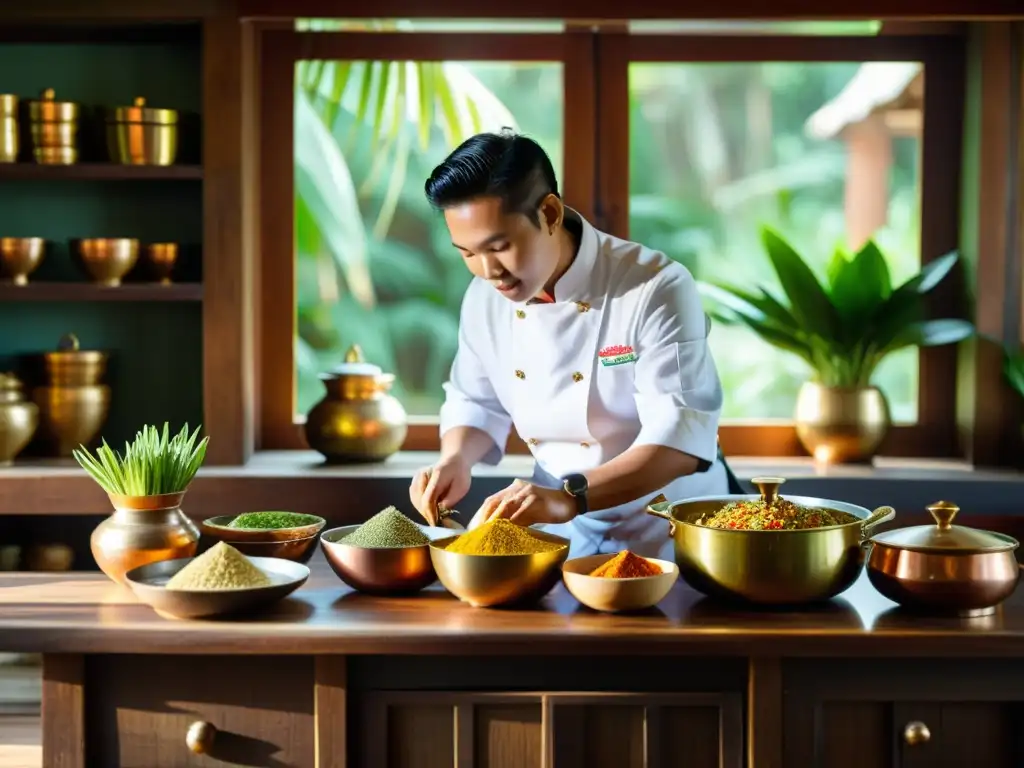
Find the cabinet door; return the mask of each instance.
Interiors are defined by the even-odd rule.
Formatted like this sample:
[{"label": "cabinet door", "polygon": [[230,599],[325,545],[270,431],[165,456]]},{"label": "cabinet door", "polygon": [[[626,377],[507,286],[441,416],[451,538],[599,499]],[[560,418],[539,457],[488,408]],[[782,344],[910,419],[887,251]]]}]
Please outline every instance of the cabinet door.
[{"label": "cabinet door", "polygon": [[794,662],[786,665],[784,688],[784,764],[812,768],[1016,768],[1024,764],[1023,711],[1016,698],[1024,698],[1024,680],[1010,662],[998,666],[983,662],[960,662],[876,661],[859,659],[829,662]]},{"label": "cabinet door", "polygon": [[657,768],[684,765],[688,768],[741,768],[743,735],[740,695],[723,694],[539,693],[415,692],[388,691],[368,695],[365,726],[356,737],[363,768],[638,768]]},{"label": "cabinet door", "polygon": [[[238,656],[231,657],[136,655],[87,657],[86,674],[87,765],[123,768],[172,768],[245,766],[253,768],[304,768],[314,764],[313,663],[311,658]],[[187,739],[189,728],[202,722],[203,745]],[[205,753],[196,753],[192,747],[206,747]]]}]

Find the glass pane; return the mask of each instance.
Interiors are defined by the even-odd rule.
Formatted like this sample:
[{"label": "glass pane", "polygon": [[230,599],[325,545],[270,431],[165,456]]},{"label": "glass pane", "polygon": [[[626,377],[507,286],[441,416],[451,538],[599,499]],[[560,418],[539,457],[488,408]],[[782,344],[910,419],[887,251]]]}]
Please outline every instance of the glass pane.
[{"label": "glass pane", "polygon": [[634,34],[671,35],[802,35],[825,36],[878,35],[883,23],[875,20],[852,21],[786,21],[682,20],[637,20],[629,22],[629,33]]},{"label": "glass pane", "polygon": [[[826,286],[825,268],[837,245],[857,247],[872,236],[886,256],[894,285],[913,275],[920,267],[920,149],[923,69],[916,63],[826,63],[633,64],[630,68],[630,236],[687,265],[699,280],[728,282],[748,289],[763,286],[778,295],[778,281],[759,240],[760,225],[775,227],[813,267]],[[710,341],[726,393],[725,419],[791,419],[798,389],[810,372],[799,358],[771,347],[744,328],[715,323]],[[918,356],[915,348],[891,355],[876,370],[874,379],[890,399],[894,420],[905,423],[917,420]]]},{"label": "glass pane", "polygon": [[460,302],[471,276],[450,240],[442,217],[431,210],[422,190],[430,171],[461,141],[478,132],[512,127],[535,138],[549,153],[558,174],[562,168],[563,105],[562,64],[554,62],[311,62],[298,62],[295,105],[297,346],[297,413],[305,415],[324,394],[317,375],[341,362],[347,346],[359,343],[367,360],[398,376],[393,390],[412,416],[436,416],[443,398],[442,384],[446,379],[456,351]]},{"label": "glass pane", "polygon": [[345,19],[297,18],[294,27],[299,31],[366,32],[472,33],[501,33],[540,34],[565,32],[565,22],[560,20],[500,19]]}]

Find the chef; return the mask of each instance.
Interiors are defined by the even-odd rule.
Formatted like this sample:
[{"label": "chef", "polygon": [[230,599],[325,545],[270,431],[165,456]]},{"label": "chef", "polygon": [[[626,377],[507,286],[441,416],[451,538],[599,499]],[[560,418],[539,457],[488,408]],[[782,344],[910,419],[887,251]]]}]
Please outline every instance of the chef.
[{"label": "chef", "polygon": [[455,508],[469,490],[473,465],[499,462],[512,427],[527,442],[537,463],[531,479],[519,479],[487,499],[470,522],[470,529],[495,518],[505,518],[569,538],[572,557],[628,549],[640,555],[673,559],[667,521],[645,514],[645,505],[660,493],[672,500],[729,493],[732,482],[718,449],[716,434],[724,396],[707,340],[709,325],[693,277],[685,267],[646,247],[602,233],[562,202],[550,158],[534,140],[507,131],[475,135],[456,148],[432,173],[424,186],[429,203],[443,213],[453,244],[474,276],[462,302],[458,346],[440,415],[441,449],[438,463],[415,474],[410,489],[411,502],[431,524],[437,524],[439,510]]}]

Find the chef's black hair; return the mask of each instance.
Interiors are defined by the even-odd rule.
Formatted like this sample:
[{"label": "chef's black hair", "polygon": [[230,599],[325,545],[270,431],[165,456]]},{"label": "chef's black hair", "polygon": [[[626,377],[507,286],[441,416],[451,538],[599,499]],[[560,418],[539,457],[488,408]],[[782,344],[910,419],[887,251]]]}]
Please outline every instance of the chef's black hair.
[{"label": "chef's black hair", "polygon": [[557,180],[549,157],[537,142],[506,128],[499,133],[482,133],[465,140],[433,171],[425,184],[425,194],[431,205],[439,211],[481,197],[499,197],[506,212],[523,213],[539,228],[540,224],[538,208],[541,201],[549,194],[558,195]]}]

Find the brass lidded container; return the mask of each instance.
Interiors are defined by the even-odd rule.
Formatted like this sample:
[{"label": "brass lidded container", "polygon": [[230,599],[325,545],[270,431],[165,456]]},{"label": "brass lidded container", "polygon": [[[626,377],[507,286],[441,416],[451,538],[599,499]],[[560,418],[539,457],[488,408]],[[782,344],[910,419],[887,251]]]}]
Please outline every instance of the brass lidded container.
[{"label": "brass lidded container", "polygon": [[106,125],[108,149],[112,162],[128,165],[148,165],[165,166],[172,165],[176,159],[178,147],[179,116],[177,110],[147,107],[145,97],[136,97],[132,106],[119,107],[109,112]]},{"label": "brass lidded container", "polygon": [[20,148],[18,114],[18,97],[11,94],[0,94],[0,163],[12,163],[17,162]]},{"label": "brass lidded container", "polygon": [[69,457],[80,444],[89,445],[99,433],[108,418],[111,395],[110,387],[102,382],[106,372],[109,354],[99,350],[81,350],[78,339],[70,333],[60,339],[57,350],[41,355],[46,384],[33,388],[32,399],[39,408],[40,419],[39,430],[41,441],[50,456]]},{"label": "brass lidded container", "polygon": [[407,433],[407,414],[399,400],[388,392],[395,379],[393,374],[383,373],[380,367],[366,362],[359,345],[353,345],[346,353],[345,362],[330,372],[319,376],[326,389],[325,397],[313,407],[306,420],[305,433],[309,446],[324,455],[328,462],[347,463],[383,461],[401,448]]},{"label": "brass lidded container", "polygon": [[29,102],[30,126],[36,163],[50,165],[71,165],[78,161],[77,137],[80,111],[78,103],[57,101],[54,89],[45,89],[39,100]]},{"label": "brass lidded container", "polygon": [[22,383],[13,373],[0,372],[0,466],[10,465],[18,454],[27,447],[35,433],[38,425],[39,415],[38,407],[33,403],[26,400]]},{"label": "brass lidded container", "polygon": [[890,530],[873,536],[867,570],[870,581],[881,594],[905,608],[932,613],[972,617],[992,614],[1016,589],[1021,574],[1015,551],[1020,543],[1011,536],[952,524],[960,508],[951,502],[939,501],[927,507],[936,524]]}]

